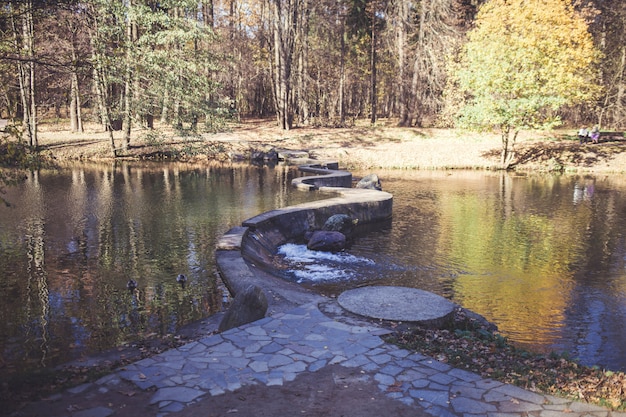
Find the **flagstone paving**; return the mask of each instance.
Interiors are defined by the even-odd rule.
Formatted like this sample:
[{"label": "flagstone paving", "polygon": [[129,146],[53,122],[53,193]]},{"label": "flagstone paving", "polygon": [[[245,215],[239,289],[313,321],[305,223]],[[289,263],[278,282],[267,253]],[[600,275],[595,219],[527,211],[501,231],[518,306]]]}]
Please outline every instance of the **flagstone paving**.
[{"label": "flagstone paving", "polygon": [[[139,389],[154,391],[149,402],[159,408],[159,415],[173,414],[206,396],[218,396],[254,384],[277,386],[289,383],[302,373],[314,373],[327,366],[336,365],[358,369],[373,376],[369,383],[375,384],[382,393],[420,412],[436,416],[486,416],[497,417],[510,416],[567,417],[590,416],[626,416],[601,407],[532,392],[520,388],[481,377],[474,373],[452,367],[428,357],[405,350],[384,342],[380,337],[391,332],[369,321],[354,319],[344,322],[323,314],[317,303],[309,303],[247,325],[201,339],[132,364],[94,383],[101,387],[114,386],[123,380],[132,381]],[[98,407],[81,411],[81,417],[106,417],[115,413],[112,409]]]}]

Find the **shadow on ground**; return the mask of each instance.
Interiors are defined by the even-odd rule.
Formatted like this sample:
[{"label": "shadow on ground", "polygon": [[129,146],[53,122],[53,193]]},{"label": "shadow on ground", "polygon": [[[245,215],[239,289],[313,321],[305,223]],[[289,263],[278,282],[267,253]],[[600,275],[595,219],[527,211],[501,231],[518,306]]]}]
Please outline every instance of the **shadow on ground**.
[{"label": "shadow on ground", "polygon": [[[589,168],[605,161],[609,161],[618,155],[626,152],[626,141],[614,140],[601,142],[597,144],[589,143],[581,144],[576,140],[557,140],[555,141],[546,141],[527,143],[516,146],[516,160],[514,165],[517,167],[541,165],[550,167],[554,170],[561,170],[567,167],[572,167]],[[499,158],[501,149],[494,149],[483,154],[484,157],[491,158]]]}]

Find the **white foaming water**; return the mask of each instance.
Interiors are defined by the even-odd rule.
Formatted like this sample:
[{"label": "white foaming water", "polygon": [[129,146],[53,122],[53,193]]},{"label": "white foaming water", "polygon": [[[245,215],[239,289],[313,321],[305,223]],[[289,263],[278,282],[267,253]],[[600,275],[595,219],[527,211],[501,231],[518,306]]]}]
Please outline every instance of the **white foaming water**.
[{"label": "white foaming water", "polygon": [[278,254],[283,256],[290,268],[286,271],[295,277],[299,283],[308,282],[324,282],[340,280],[346,280],[354,277],[357,274],[355,268],[375,264],[372,260],[352,255],[342,252],[335,253],[319,251],[314,251],[307,249],[306,245],[289,243],[279,247]]}]

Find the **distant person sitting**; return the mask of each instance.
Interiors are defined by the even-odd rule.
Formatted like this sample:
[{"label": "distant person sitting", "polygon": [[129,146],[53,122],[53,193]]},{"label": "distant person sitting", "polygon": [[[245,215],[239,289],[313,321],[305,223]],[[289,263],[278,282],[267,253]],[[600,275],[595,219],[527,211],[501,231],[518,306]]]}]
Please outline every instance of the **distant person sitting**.
[{"label": "distant person sitting", "polygon": [[597,144],[599,142],[600,132],[598,126],[594,126],[590,134],[591,139],[593,143]]},{"label": "distant person sitting", "polygon": [[578,132],[578,137],[581,145],[582,144],[587,142],[588,135],[588,131],[587,128],[583,126]]}]

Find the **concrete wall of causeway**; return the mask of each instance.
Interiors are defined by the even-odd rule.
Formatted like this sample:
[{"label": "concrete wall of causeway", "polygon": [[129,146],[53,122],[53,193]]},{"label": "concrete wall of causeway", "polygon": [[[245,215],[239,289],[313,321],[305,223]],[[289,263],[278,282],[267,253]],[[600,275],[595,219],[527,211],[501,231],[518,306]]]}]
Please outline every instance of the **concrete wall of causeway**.
[{"label": "concrete wall of causeway", "polygon": [[345,214],[359,220],[359,224],[367,224],[389,219],[392,215],[393,198],[391,194],[382,191],[352,188],[352,175],[348,172],[335,169],[337,165],[327,164],[326,166],[318,165],[308,165],[300,167],[301,171],[317,175],[297,178],[293,180],[292,185],[301,190],[317,190],[322,193],[329,193],[328,199],[281,208],[263,213],[244,221],[241,227],[232,229],[218,240],[216,252],[216,261],[223,280],[233,295],[251,284],[259,285],[279,298],[283,298],[298,304],[302,303],[303,299],[313,295],[296,285],[282,280],[288,287],[272,279],[260,279],[255,272],[257,268],[271,272],[275,266],[273,261],[279,246],[289,242],[301,240],[306,231],[320,229],[328,217],[335,214]]}]

